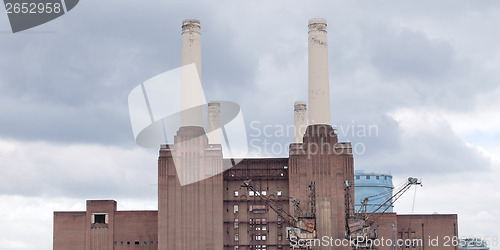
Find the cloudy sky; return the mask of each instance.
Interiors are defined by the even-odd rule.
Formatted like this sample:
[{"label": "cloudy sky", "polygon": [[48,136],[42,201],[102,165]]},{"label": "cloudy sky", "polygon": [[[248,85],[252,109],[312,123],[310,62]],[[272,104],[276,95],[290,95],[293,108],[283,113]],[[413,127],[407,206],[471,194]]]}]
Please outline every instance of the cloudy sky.
[{"label": "cloudy sky", "polygon": [[[141,148],[135,144],[128,114],[127,100],[129,92],[140,83],[156,75],[180,66],[180,33],[182,19],[197,18],[202,24],[203,84],[208,99],[239,102],[246,121],[253,155],[287,156],[286,144],[293,139],[293,132],[282,128],[293,123],[293,102],[307,99],[307,21],[314,17],[325,17],[328,23],[332,123],[338,126],[341,140],[350,141],[356,147],[355,168],[394,174],[395,186],[409,176],[421,177],[425,186],[405,194],[395,207],[397,213],[457,213],[460,236],[498,237],[500,221],[500,71],[500,2],[496,1],[211,1],[194,1],[85,0],[61,18],[27,31],[12,34],[6,14],[0,14],[0,226],[0,249],[52,249],[52,211],[84,210],[86,199],[116,199],[119,209],[156,209],[157,150]],[[270,136],[252,136],[265,129]],[[378,128],[370,133],[362,130],[369,126]]]}]

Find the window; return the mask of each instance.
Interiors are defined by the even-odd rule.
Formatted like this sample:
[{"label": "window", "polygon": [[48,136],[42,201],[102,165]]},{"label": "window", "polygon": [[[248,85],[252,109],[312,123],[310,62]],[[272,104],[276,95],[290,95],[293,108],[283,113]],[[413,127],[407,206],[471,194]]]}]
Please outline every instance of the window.
[{"label": "window", "polygon": [[239,250],[239,246],[234,246],[234,250]]},{"label": "window", "polygon": [[249,196],[254,196],[254,194],[255,196],[254,191],[249,191]]},{"label": "window", "polygon": [[239,210],[238,205],[234,205],[233,208],[234,213],[238,213],[238,208]]},{"label": "window", "polygon": [[251,212],[255,214],[261,213],[265,213],[267,212],[267,208],[266,205],[250,205],[249,210]]},{"label": "window", "polygon": [[282,239],[282,234],[278,234],[278,241],[281,241]]},{"label": "window", "polygon": [[368,175],[367,174],[366,179],[370,179],[370,176]]},{"label": "window", "polygon": [[277,191],[277,196],[282,196],[282,191]]},{"label": "window", "polygon": [[262,226],[262,230],[265,231],[267,230],[267,228],[264,224],[264,226]]},{"label": "window", "polygon": [[135,241],[135,245],[139,245],[139,241]]},{"label": "window", "polygon": [[234,236],[234,241],[239,241],[239,236],[240,235],[236,234]]},{"label": "window", "polygon": [[360,176],[356,176],[356,179],[360,179]]},{"label": "window", "polygon": [[262,234],[262,239],[263,241],[267,240],[267,237],[265,233],[263,236]]},{"label": "window", "polygon": [[267,195],[267,191],[261,191],[261,193],[264,197],[265,196]]},{"label": "window", "polygon": [[234,227],[236,230],[239,226],[239,222],[238,218],[235,218],[234,221]]},{"label": "window", "polygon": [[91,223],[96,224],[107,224],[108,222],[108,217],[106,213],[94,213],[93,215],[92,213],[91,221],[92,219]]},{"label": "window", "polygon": [[379,180],[379,176],[376,176],[376,179]]},{"label": "window", "polygon": [[238,191],[234,191],[234,197],[238,197],[239,193]]}]

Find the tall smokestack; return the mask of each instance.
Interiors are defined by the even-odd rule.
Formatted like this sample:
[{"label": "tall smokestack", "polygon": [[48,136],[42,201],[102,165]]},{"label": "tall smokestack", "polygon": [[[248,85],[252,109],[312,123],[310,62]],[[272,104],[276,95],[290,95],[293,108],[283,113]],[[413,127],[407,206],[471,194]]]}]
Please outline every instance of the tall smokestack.
[{"label": "tall smokestack", "polygon": [[307,123],[307,106],[305,102],[301,101],[297,101],[294,105],[294,142],[297,143],[303,143],[303,137],[305,133],[308,124]]},{"label": "tall smokestack", "polygon": [[329,87],[328,58],[327,25],[325,19],[319,18],[314,18],[309,20],[308,30],[308,68],[309,72],[308,79],[308,85],[309,125],[324,124],[331,125],[330,114]]},{"label": "tall smokestack", "polygon": [[220,103],[218,102],[209,102],[208,105],[208,122],[207,129],[208,135],[207,133],[208,139],[210,144],[221,144],[222,142],[222,133],[220,117]]},{"label": "tall smokestack", "polygon": [[182,70],[181,99],[181,112],[181,122],[181,126],[202,126],[202,113],[201,108],[187,112],[188,109],[199,106],[203,104],[203,91],[201,85],[201,44],[200,21],[192,19],[187,19],[182,22],[182,34],[181,65],[184,66],[189,65],[194,63],[197,69],[198,75],[193,74],[192,71],[187,70],[187,67],[183,67]]}]

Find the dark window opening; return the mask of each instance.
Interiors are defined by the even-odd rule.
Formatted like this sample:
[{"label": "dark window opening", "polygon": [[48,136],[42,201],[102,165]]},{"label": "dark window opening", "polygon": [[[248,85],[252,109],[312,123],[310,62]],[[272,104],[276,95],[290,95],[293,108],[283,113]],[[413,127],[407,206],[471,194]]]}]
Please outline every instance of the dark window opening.
[{"label": "dark window opening", "polygon": [[135,245],[139,245],[139,241],[135,241]]},{"label": "dark window opening", "polygon": [[106,215],[104,214],[95,214],[94,217],[94,223],[99,224],[105,224],[106,222]]}]

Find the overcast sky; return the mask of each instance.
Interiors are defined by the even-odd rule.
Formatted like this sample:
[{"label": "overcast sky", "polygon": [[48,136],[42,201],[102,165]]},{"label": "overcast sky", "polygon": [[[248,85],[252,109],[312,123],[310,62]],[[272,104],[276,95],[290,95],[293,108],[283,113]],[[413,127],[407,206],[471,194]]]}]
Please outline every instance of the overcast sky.
[{"label": "overcast sky", "polygon": [[[180,66],[180,36],[182,19],[199,18],[202,26],[203,85],[208,100],[234,101],[240,104],[246,122],[253,155],[287,157],[286,144],[293,139],[292,131],[281,133],[281,127],[293,124],[293,101],[307,100],[307,22],[312,17],[326,17],[328,24],[332,124],[338,126],[340,141],[351,141],[356,148],[355,168],[393,174],[395,186],[409,176],[422,177],[424,186],[417,189],[414,205],[414,191],[407,192],[394,208],[399,213],[458,213],[460,235],[499,236],[500,214],[500,55],[500,1],[488,1],[199,1],[83,0],[67,14],[51,22],[23,32],[12,34],[6,14],[0,14],[0,215],[0,249],[52,249],[53,211],[84,210],[86,199],[116,199],[120,210],[157,209],[157,150],[145,149],[135,144],[128,114],[127,100],[129,92],[142,82],[156,75]],[[251,136],[263,128],[274,136]],[[362,133],[363,127],[376,126],[376,132]],[[266,142],[275,145],[274,152],[265,146]]]}]

